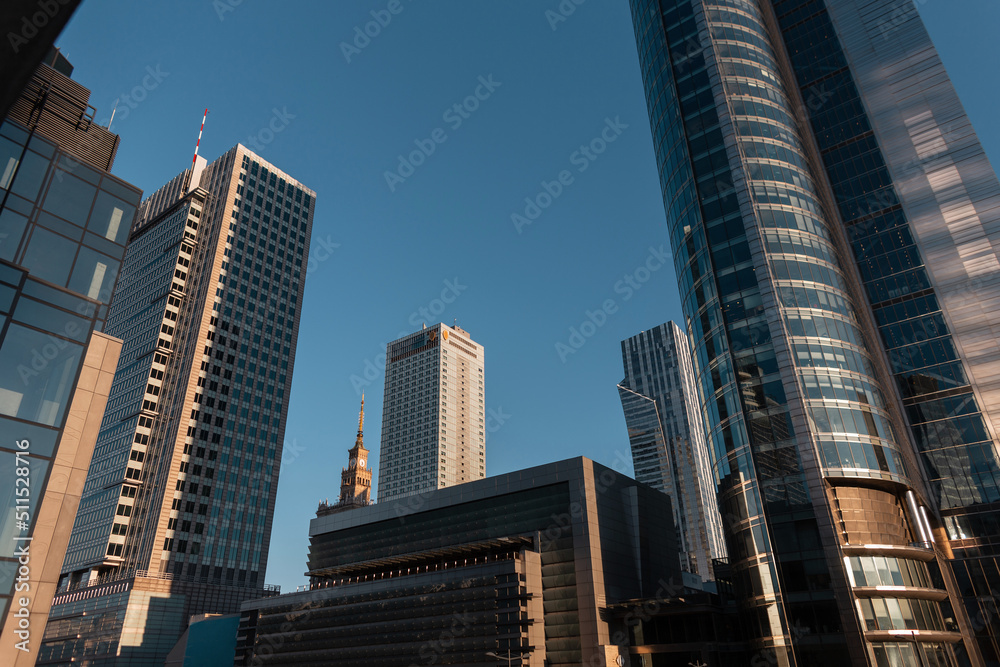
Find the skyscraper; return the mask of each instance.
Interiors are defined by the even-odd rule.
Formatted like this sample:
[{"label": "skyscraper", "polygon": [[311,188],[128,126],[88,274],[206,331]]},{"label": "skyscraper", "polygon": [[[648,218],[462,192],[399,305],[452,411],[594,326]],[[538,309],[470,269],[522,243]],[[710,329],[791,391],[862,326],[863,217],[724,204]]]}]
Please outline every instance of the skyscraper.
[{"label": "skyscraper", "polygon": [[144,201],[130,235],[121,278],[110,309],[107,329],[126,340],[63,569],[64,579],[54,605],[40,658],[55,663],[74,657],[77,662],[163,660],[193,614],[236,612],[240,601],[268,593],[264,580],[316,193],[239,144],[209,165],[201,158]]},{"label": "skyscraper", "polygon": [[618,386],[627,425],[636,479],[671,496],[681,570],[696,575],[704,581],[713,580],[712,559],[725,558],[726,551],[706,443],[696,392],[694,375],[686,335],[675,322],[669,322],[650,329],[621,342],[625,377]]},{"label": "skyscraper", "polygon": [[38,66],[24,90],[17,94],[0,129],[0,435],[0,609],[0,665],[34,665],[84,483],[122,342],[102,332],[125,244],[142,193],[138,189],[110,174],[119,138],[94,122],[89,90],[69,78],[73,67],[56,52],[47,65]]},{"label": "skyscraper", "polygon": [[676,269],[733,569],[761,656],[780,665],[984,664],[998,659],[994,592],[1000,585],[997,503],[1000,499],[996,379],[1000,263],[997,259],[1000,188],[911,1],[880,0],[632,0],[631,7]]},{"label": "skyscraper", "polygon": [[378,502],[479,479],[485,477],[484,349],[462,328],[441,323],[388,343],[378,486]]}]

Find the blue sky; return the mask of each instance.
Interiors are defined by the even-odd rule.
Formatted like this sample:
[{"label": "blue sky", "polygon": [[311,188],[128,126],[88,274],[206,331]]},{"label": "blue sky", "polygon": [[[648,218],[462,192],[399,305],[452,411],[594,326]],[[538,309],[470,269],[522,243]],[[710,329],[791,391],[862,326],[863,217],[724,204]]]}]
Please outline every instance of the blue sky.
[{"label": "blue sky", "polygon": [[[166,4],[86,0],[57,43],[75,67],[74,78],[91,90],[97,119],[107,122],[116,99],[120,99],[112,130],[122,135],[114,173],[150,193],[189,165],[204,107],[210,111],[199,153],[211,161],[239,141],[317,192],[312,246],[275,517],[267,579],[287,591],[304,582],[308,523],[321,499],[338,496],[340,472],[353,441],[361,390],[366,395],[366,442],[377,465],[384,375],[381,364],[385,343],[428,322],[457,322],[486,348],[486,396],[491,428],[487,442],[488,476],[582,454],[617,468],[630,454],[615,384],[622,378],[619,340],[681,315],[669,247],[627,2],[586,2],[556,22],[557,0],[503,3],[462,0],[422,0],[274,3],[246,0],[176,0]],[[960,8],[943,0],[916,1],[994,166],[1000,158],[1000,130],[993,123],[1000,100],[994,41],[1000,5],[992,0],[965,0]],[[379,18],[384,25],[366,43],[356,32]],[[580,150],[596,139],[600,154]],[[592,335],[570,340],[574,329]],[[446,290],[452,303],[437,301]]]}]

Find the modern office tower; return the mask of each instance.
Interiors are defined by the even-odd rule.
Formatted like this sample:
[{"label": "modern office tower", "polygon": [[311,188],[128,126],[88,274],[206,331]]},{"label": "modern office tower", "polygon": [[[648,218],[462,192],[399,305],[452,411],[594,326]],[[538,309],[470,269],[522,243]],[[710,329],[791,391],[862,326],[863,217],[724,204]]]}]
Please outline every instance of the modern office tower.
[{"label": "modern office tower", "polygon": [[126,340],[63,569],[64,578],[55,600],[40,657],[45,663],[128,664],[132,661],[162,661],[194,614],[234,612],[241,601],[273,592],[263,585],[295,352],[315,193],[239,144],[208,166],[202,158],[143,202],[130,236],[121,276],[109,314],[107,329]]},{"label": "modern office tower", "polygon": [[377,501],[382,502],[446,486],[464,483],[485,477],[484,347],[474,341],[464,329],[439,323],[388,344]]},{"label": "modern office tower", "polygon": [[72,67],[62,58],[59,71],[41,64],[0,126],[0,435],[0,665],[34,665],[55,589],[122,343],[103,333],[109,302],[141,194],[135,187],[109,174],[119,138],[95,124],[88,102],[90,91],[68,77]]},{"label": "modern office tower", "polygon": [[362,397],[357,436],[355,444],[348,452],[348,468],[342,468],[340,497],[335,504],[320,503],[317,514],[321,516],[328,514],[366,506],[371,504],[371,485],[372,473],[368,465],[368,452],[363,443],[364,407],[364,397]]},{"label": "modern office tower", "polygon": [[631,0],[632,12],[676,269],[734,575],[761,654],[781,665],[913,665],[996,664],[998,624],[993,593],[1000,588],[998,521],[1000,469],[997,462],[1000,263],[997,259],[1000,188],[912,3],[881,0]]},{"label": "modern office tower", "polygon": [[650,329],[621,342],[625,378],[618,386],[627,425],[636,479],[671,496],[681,570],[695,575],[706,581],[714,580],[712,560],[726,558],[724,537],[715,494],[715,486],[711,481],[711,469],[696,391],[690,352],[685,334],[675,322],[669,322]]},{"label": "modern office tower", "polygon": [[637,654],[627,664],[629,645],[624,632],[611,632],[606,606],[646,597],[649,604],[625,622],[634,625],[684,590],[675,553],[669,497],[614,471],[581,457],[424,493],[421,506],[400,514],[392,502],[314,518],[310,523],[309,590],[245,603],[242,607],[235,665],[276,665],[360,667],[406,667],[412,665],[496,665],[511,657],[511,664],[560,667],[587,665],[645,664]]}]

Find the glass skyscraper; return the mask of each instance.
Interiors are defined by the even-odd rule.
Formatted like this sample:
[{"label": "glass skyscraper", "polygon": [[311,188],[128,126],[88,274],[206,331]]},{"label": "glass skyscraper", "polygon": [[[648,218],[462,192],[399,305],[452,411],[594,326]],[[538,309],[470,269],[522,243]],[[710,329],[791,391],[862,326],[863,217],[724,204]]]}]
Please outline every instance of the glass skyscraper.
[{"label": "glass skyscraper", "polygon": [[89,90],[69,78],[73,67],[56,51],[34,73],[0,127],[0,436],[0,639],[0,665],[34,665],[72,526],[122,342],[102,332],[126,243],[141,195],[140,190],[110,174],[119,138],[94,122]]},{"label": "glass skyscraper", "polygon": [[1000,476],[997,451],[1000,265],[997,258],[1000,187],[911,2],[835,0],[631,0],[633,20],[679,286],[734,576],[759,659],[778,665],[997,665],[998,519]]},{"label": "glass skyscraper", "polygon": [[45,664],[151,664],[164,659],[194,614],[235,612],[242,600],[274,593],[264,582],[316,194],[239,144],[210,164],[201,158],[143,202],[131,231],[120,280],[109,312],[107,330],[125,341],[97,444],[40,655]]},{"label": "glass skyscraper", "polygon": [[675,322],[668,322],[621,341],[624,376],[618,387],[627,426],[636,479],[670,495],[679,554],[681,570],[696,575],[706,582],[714,579],[712,560],[726,557],[723,534],[698,402],[689,348],[685,334]]}]

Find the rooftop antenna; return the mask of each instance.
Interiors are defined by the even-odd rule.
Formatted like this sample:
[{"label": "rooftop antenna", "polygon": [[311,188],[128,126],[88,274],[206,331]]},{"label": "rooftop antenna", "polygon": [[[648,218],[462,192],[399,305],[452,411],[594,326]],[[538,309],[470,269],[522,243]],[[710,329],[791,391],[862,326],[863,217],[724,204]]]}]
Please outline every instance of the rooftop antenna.
[{"label": "rooftop antenna", "polygon": [[111,125],[113,122],[114,118],[120,98],[115,100],[113,110],[109,121],[106,129],[110,130]]},{"label": "rooftop antenna", "polygon": [[197,158],[203,131],[208,112],[209,112],[206,107],[204,114],[196,145],[192,162],[192,169],[193,171]]}]

